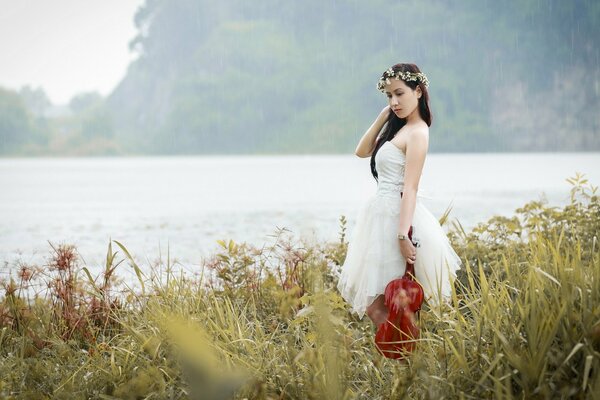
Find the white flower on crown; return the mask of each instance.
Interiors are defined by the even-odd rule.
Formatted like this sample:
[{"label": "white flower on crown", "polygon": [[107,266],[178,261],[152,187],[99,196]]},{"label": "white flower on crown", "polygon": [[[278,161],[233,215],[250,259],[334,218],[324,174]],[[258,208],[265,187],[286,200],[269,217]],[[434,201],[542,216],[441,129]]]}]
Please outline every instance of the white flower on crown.
[{"label": "white flower on crown", "polygon": [[400,71],[395,72],[391,66],[389,69],[384,72],[382,77],[379,80],[377,84],[377,89],[384,93],[384,88],[386,84],[390,84],[391,82],[389,78],[394,78],[397,80],[401,79],[405,81],[420,81],[427,89],[429,86],[429,82],[425,74],[421,72],[417,73]]}]

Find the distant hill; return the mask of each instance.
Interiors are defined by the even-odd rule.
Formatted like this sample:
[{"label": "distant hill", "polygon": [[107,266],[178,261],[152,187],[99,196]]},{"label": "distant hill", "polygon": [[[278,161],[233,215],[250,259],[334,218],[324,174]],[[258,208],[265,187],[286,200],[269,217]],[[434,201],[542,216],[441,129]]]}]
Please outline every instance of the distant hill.
[{"label": "distant hill", "polygon": [[[432,116],[430,151],[573,151],[600,150],[600,5],[597,1],[512,0],[497,2],[475,0],[453,1],[306,0],[301,2],[264,0],[258,2],[190,0],[147,0],[134,16],[139,35],[129,44],[138,57],[129,66],[126,76],[104,102],[77,118],[88,125],[75,124],[75,139],[100,135],[106,152],[122,154],[295,153],[347,153],[353,151],[360,137],[386,103],[386,98],[375,87],[381,72],[396,62],[415,62],[429,76]],[[16,121],[12,126],[29,126]]]},{"label": "distant hill", "polygon": [[301,2],[267,1],[256,2],[176,0],[146,2],[135,17],[140,34],[130,46],[141,55],[130,67],[127,75],[107,101],[117,120],[117,131],[140,151],[168,153],[342,152],[353,151],[357,141],[387,101],[374,87],[381,72],[395,62],[416,62],[429,77],[433,116],[431,151],[574,150],[600,149],[598,41],[593,40],[600,36],[600,9],[596,1],[553,2],[549,1],[462,2],[306,1]]}]

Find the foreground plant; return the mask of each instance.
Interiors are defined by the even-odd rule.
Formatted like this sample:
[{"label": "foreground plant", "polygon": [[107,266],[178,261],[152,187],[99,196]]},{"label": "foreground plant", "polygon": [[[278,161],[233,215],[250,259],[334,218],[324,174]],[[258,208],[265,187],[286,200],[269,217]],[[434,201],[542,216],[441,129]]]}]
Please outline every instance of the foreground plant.
[{"label": "foreground plant", "polygon": [[[279,230],[274,244],[260,248],[229,240],[220,242],[222,250],[204,262],[203,269],[192,274],[179,273],[174,264],[139,266],[126,247],[116,240],[109,243],[106,263],[96,278],[86,266],[80,266],[73,245],[53,246],[54,252],[47,269],[18,265],[15,274],[3,282],[0,303],[0,398],[200,399],[251,398],[255,399],[306,398],[533,399],[567,398],[592,399],[600,390],[600,259],[597,237],[600,220],[600,203],[594,189],[580,176],[574,177],[571,203],[561,209],[536,200],[516,210],[514,218],[496,216],[467,233],[457,222],[448,236],[466,264],[457,281],[452,304],[439,309],[424,309],[421,315],[421,337],[414,353],[404,364],[380,356],[373,343],[373,326],[366,320],[357,320],[335,289],[339,268],[346,254],[345,219],[341,217],[341,238],[337,243],[313,244],[297,243]],[[136,285],[118,279],[117,270],[130,267],[137,279]],[[125,257],[116,262],[120,251]]]}]

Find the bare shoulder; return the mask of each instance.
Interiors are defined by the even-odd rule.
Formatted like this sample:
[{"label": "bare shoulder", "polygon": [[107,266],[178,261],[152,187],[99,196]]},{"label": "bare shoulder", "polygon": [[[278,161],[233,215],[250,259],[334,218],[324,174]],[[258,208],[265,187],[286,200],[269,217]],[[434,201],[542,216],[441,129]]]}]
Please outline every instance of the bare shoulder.
[{"label": "bare shoulder", "polygon": [[430,136],[429,135],[429,126],[425,123],[421,121],[422,122],[414,126],[411,130],[411,134],[416,135],[422,135],[426,137]]},{"label": "bare shoulder", "polygon": [[429,140],[429,128],[425,123],[424,125],[420,125],[412,129],[408,137],[408,145],[413,144],[419,144],[423,145],[427,147]]}]

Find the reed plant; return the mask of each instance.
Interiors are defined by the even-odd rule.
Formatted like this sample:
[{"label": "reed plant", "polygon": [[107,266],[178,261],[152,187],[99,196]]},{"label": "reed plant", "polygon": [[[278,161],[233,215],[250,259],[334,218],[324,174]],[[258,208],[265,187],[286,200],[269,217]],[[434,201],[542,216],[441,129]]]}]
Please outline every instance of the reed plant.
[{"label": "reed plant", "polygon": [[[88,266],[82,266],[73,245],[52,245],[53,253],[46,267],[14,265],[10,276],[1,282],[0,313],[0,398],[23,399],[356,399],[560,399],[599,399],[600,387],[600,260],[597,235],[600,224],[600,203],[595,189],[579,174],[568,180],[572,185],[570,203],[563,207],[551,207],[543,201],[532,201],[515,210],[515,217],[496,216],[466,232],[457,220],[448,232],[451,242],[465,263],[456,281],[451,303],[434,309],[425,305],[420,315],[421,334],[416,350],[405,363],[382,357],[373,345],[374,329],[368,318],[358,320],[336,290],[337,277],[347,250],[345,217],[340,217],[340,241],[308,244],[278,229],[274,242],[260,248],[231,240],[218,241],[221,249],[203,262],[200,270],[185,274],[170,262],[139,266],[124,244],[111,239],[102,272],[95,277]],[[130,269],[136,278],[135,285],[120,278],[120,269]],[[448,210],[439,221],[448,223]]]}]

